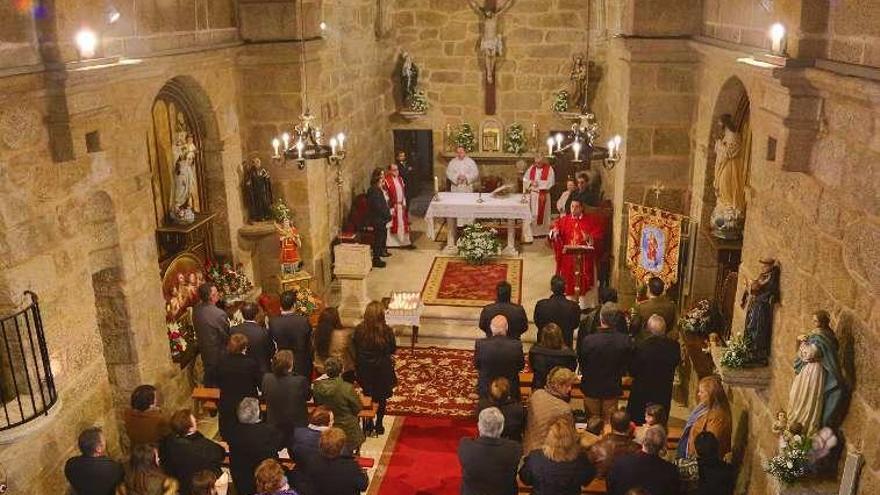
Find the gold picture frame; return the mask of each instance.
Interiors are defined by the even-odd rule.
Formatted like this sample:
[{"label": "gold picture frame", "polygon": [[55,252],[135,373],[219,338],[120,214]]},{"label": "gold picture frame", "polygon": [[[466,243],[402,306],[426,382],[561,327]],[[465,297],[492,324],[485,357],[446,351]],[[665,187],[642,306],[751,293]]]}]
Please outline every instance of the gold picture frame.
[{"label": "gold picture frame", "polygon": [[481,148],[483,152],[497,152],[501,151],[501,133],[499,129],[484,129],[481,138]]}]

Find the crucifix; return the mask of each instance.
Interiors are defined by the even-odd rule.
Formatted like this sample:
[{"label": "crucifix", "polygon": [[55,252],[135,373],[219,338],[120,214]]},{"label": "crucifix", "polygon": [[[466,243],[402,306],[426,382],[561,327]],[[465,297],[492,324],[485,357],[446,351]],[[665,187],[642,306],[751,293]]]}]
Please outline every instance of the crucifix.
[{"label": "crucifix", "polygon": [[485,109],[487,116],[496,114],[495,89],[495,67],[497,58],[503,55],[503,47],[502,38],[498,31],[498,17],[513,4],[515,0],[502,0],[499,6],[499,0],[484,0],[484,5],[480,5],[474,0],[468,0],[469,5],[482,18],[482,34],[480,44],[480,51],[482,55],[486,71],[485,102]]}]

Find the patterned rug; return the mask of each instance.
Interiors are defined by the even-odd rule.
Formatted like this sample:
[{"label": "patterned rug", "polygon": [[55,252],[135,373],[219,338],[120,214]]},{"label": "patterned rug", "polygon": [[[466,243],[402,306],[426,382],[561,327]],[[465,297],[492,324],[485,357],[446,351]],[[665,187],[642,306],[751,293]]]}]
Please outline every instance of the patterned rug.
[{"label": "patterned rug", "polygon": [[521,299],[522,260],[517,258],[499,258],[480,265],[471,265],[462,258],[454,257],[436,257],[423,287],[422,298],[425,305],[448,306],[482,307],[495,301],[496,285],[506,279],[512,286],[512,301],[519,303]]},{"label": "patterned rug", "polygon": [[395,388],[393,397],[388,400],[387,412],[391,415],[449,417],[469,417],[474,416],[478,399],[476,392],[477,374],[473,364],[473,351],[432,347],[412,349],[399,347],[395,359],[398,384]]}]

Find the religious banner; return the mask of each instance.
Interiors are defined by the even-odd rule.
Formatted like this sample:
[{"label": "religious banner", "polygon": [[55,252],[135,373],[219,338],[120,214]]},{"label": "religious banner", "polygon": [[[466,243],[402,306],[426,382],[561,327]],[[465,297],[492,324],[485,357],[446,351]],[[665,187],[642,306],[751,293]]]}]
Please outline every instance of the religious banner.
[{"label": "religious banner", "polygon": [[628,217],[626,262],[636,280],[641,283],[646,283],[649,278],[655,276],[663,280],[667,287],[678,281],[678,269],[683,216],[658,209],[627,203]]}]

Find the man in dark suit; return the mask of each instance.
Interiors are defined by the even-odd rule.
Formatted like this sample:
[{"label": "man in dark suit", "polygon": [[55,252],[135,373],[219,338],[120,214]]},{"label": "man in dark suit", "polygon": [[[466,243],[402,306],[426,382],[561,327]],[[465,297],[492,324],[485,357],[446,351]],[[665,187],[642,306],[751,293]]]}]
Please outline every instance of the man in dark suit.
[{"label": "man in dark suit", "polygon": [[516,473],[522,453],[522,446],[517,442],[500,437],[504,427],[504,416],[497,407],[489,407],[480,412],[478,422],[479,438],[462,438],[458,448],[458,455],[462,473],[461,495],[482,495],[486,494],[505,495],[517,495]]},{"label": "man in dark suit", "polygon": [[123,481],[124,473],[123,466],[106,455],[106,443],[101,427],[92,427],[82,431],[78,438],[78,446],[82,455],[68,459],[65,465],[64,472],[68,481],[77,495],[113,495],[118,484]]},{"label": "man in dark suit", "polygon": [[671,399],[675,370],[681,360],[680,347],[678,343],[666,336],[666,324],[660,315],[655,314],[648,319],[646,327],[650,336],[637,345],[630,368],[633,381],[630,397],[628,401],[627,410],[635,423],[640,424],[644,423],[644,417],[645,407],[650,403],[662,405],[666,412],[670,411]]},{"label": "man in dark suit", "polygon": [[649,336],[649,333],[645,327],[649,318],[655,314],[661,315],[666,323],[666,332],[671,331],[675,329],[677,321],[676,318],[676,303],[669,296],[665,294],[665,284],[659,277],[652,277],[648,280],[647,287],[648,300],[638,303],[634,308],[634,317],[631,323],[631,332],[635,337],[637,342],[640,342]]},{"label": "man in dark suit", "polygon": [[386,224],[391,221],[391,210],[383,190],[385,186],[384,173],[381,168],[377,168],[372,172],[371,179],[371,184],[367,192],[367,211],[368,223],[374,230],[374,235],[372,247],[372,267],[383,268],[387,264],[380,258],[389,256],[386,243],[387,239],[387,233]]},{"label": "man in dark suit", "polygon": [[475,344],[475,366],[478,371],[478,393],[481,398],[488,397],[488,388],[493,379],[502,376],[509,380],[512,397],[519,398],[519,372],[525,367],[525,360],[522,348],[522,343],[516,339],[508,338],[507,333],[508,328],[506,318],[502,315],[497,315],[491,320],[490,327],[493,336],[477,340]]},{"label": "man in dark suit", "polygon": [[556,323],[562,330],[564,339],[568,347],[573,348],[573,339],[574,331],[578,326],[580,319],[580,309],[577,303],[565,298],[565,281],[560,275],[554,275],[550,282],[552,294],[550,298],[539,300],[536,304],[534,312],[534,321],[537,328],[537,342],[541,342],[542,333],[545,325],[549,323]]},{"label": "man in dark suit", "polygon": [[640,487],[653,495],[676,495],[680,493],[678,471],[675,466],[657,455],[666,443],[666,431],[660,426],[650,428],[646,431],[641,452],[621,456],[615,460],[607,476],[607,491],[609,495],[625,495],[631,488]]},{"label": "man in dark suit", "polygon": [[479,326],[485,333],[487,337],[492,336],[490,325],[493,318],[498,315],[505,316],[508,326],[508,336],[515,339],[520,339],[521,335],[527,331],[528,327],[528,319],[524,307],[518,304],[511,303],[512,291],[512,285],[506,281],[502,281],[497,284],[496,291],[496,302],[488,305],[483,308],[480,315]]},{"label": "man in dark suit", "polygon": [[269,371],[271,359],[275,352],[275,344],[270,337],[268,331],[261,325],[255,322],[259,309],[258,305],[252,302],[245,302],[241,308],[241,312],[244,322],[234,327],[230,330],[230,335],[241,334],[247,337],[248,343],[247,354],[256,361],[259,366],[261,374]]},{"label": "man in dark suit", "polygon": [[407,204],[410,204],[412,198],[417,188],[417,184],[415,182],[415,175],[416,171],[414,166],[408,159],[407,153],[403,150],[397,150],[395,162],[397,164],[400,175],[405,185],[405,195]]},{"label": "man in dark suit", "polygon": [[192,318],[199,350],[204,366],[204,385],[211,388],[216,385],[215,369],[218,362],[225,352],[225,348],[229,335],[229,323],[227,313],[215,305],[220,301],[220,295],[215,285],[209,282],[198,287],[198,294],[201,302],[194,306]]},{"label": "man in dark suit", "polygon": [[238,422],[228,439],[230,454],[230,467],[237,492],[243,494],[249,494],[257,492],[253,473],[257,466],[265,459],[275,458],[278,452],[283,446],[283,433],[270,424],[260,421],[260,404],[258,399],[253,397],[246,397],[239,403],[237,412]]},{"label": "man in dark suit", "polygon": [[589,415],[600,415],[607,423],[610,419],[610,415],[617,409],[617,403],[622,393],[621,378],[626,370],[632,355],[632,346],[629,336],[614,330],[611,325],[618,313],[617,306],[607,302],[600,310],[600,326],[597,333],[585,336],[578,347],[578,360],[583,377],[580,386],[585,396],[584,404]]},{"label": "man in dark suit", "polygon": [[290,350],[294,356],[294,370],[296,374],[303,376],[310,381],[313,367],[312,338],[312,328],[307,318],[294,312],[294,307],[297,295],[295,291],[283,291],[280,297],[281,311],[281,316],[269,318],[269,334],[274,341],[278,350]]},{"label": "man in dark suit", "polygon": [[225,455],[225,449],[220,445],[204,437],[197,429],[196,419],[188,409],[178,411],[173,414],[170,421],[172,433],[163,440],[160,447],[160,458],[162,467],[165,472],[180,482],[180,495],[189,495],[191,491],[191,482],[195,473],[204,470],[209,470],[219,476]]}]

